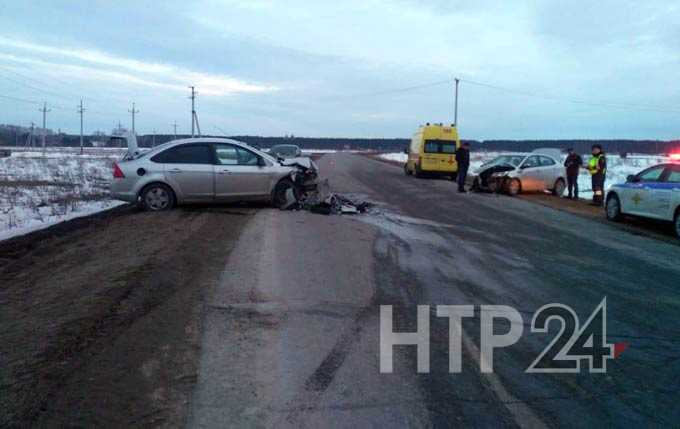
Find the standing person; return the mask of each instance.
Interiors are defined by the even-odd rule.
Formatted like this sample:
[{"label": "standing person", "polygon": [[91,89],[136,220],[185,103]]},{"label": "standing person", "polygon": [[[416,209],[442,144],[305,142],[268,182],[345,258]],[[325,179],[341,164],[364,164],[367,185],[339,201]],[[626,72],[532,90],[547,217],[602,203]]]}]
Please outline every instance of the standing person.
[{"label": "standing person", "polygon": [[458,191],[462,193],[466,192],[465,188],[466,178],[468,171],[470,163],[470,148],[469,143],[463,142],[458,149],[455,156],[457,164],[458,170],[457,177],[458,187]]},{"label": "standing person", "polygon": [[593,195],[593,205],[600,206],[603,204],[607,165],[606,157],[604,153],[601,145],[597,144],[592,146],[592,156],[588,164],[588,170],[591,174]]},{"label": "standing person", "polygon": [[578,199],[579,190],[578,185],[578,178],[583,162],[582,157],[575,152],[573,148],[569,148],[567,157],[564,164],[566,168],[568,187],[568,199]]}]

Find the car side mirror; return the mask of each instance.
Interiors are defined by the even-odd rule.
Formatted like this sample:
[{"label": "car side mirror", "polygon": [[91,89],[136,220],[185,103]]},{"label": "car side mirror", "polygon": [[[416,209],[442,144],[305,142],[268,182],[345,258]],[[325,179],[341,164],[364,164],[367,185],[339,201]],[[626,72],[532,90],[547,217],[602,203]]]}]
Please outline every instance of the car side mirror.
[{"label": "car side mirror", "polygon": [[525,164],[521,166],[520,169],[523,169],[521,170],[525,169],[530,168],[530,166]]},{"label": "car side mirror", "polygon": [[632,183],[639,182],[639,178],[637,176],[633,175],[628,175],[626,181],[630,183]]},{"label": "car side mirror", "polygon": [[403,152],[404,154],[408,154],[408,149],[404,149]]},{"label": "car side mirror", "polygon": [[266,166],[266,162],[265,162],[264,158],[260,157],[258,157],[257,165],[260,167],[262,167]]}]

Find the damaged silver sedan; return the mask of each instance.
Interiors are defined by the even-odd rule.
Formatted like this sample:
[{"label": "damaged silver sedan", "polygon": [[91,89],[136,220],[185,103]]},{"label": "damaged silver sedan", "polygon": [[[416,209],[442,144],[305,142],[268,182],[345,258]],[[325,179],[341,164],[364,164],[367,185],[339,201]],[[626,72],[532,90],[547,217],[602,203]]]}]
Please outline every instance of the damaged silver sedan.
[{"label": "damaged silver sedan", "polygon": [[268,201],[278,208],[287,203],[287,194],[299,198],[315,186],[318,170],[316,164],[309,158],[294,158],[279,160],[242,142],[221,138],[192,138],[172,141],[141,154],[135,150],[113,165],[113,180],[111,186],[111,194],[113,198],[138,204],[145,209],[155,211],[166,210],[177,204],[194,203],[248,201]]}]

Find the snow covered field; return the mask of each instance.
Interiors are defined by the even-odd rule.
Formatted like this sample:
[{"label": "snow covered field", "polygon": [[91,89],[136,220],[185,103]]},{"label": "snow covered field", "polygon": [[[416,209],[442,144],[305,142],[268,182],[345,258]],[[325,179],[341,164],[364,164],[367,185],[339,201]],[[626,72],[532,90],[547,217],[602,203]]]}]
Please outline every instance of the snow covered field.
[{"label": "snow covered field", "polygon": [[[625,182],[628,175],[633,175],[648,167],[665,162],[669,162],[669,158],[664,156],[656,155],[642,155],[632,154],[623,159],[618,155],[607,155],[608,165],[608,171],[606,185],[607,188],[616,183],[620,183]],[[471,170],[475,170],[484,163],[489,161],[501,155],[511,154],[513,152],[491,152],[473,151],[471,154]],[[579,178],[580,198],[592,198],[591,181],[589,174],[583,169]],[[381,158],[391,161],[403,163],[407,161],[407,155],[403,153],[384,153],[377,155]],[[587,158],[584,158],[584,162],[587,162]]]},{"label": "snow covered field", "polygon": [[124,151],[120,149],[91,148],[83,155],[79,155],[79,149],[69,148],[51,148],[44,153],[40,150],[16,150],[12,148],[12,157],[0,158],[0,240],[27,233],[65,220],[87,215],[116,206],[122,203],[108,199],[108,190],[111,174],[111,165]]}]

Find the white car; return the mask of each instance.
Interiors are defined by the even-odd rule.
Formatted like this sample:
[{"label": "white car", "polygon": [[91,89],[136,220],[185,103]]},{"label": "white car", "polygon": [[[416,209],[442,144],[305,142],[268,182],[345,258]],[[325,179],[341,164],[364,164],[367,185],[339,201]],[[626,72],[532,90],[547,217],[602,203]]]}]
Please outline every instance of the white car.
[{"label": "white car", "polygon": [[625,215],[630,215],[673,222],[675,234],[680,239],[680,162],[653,166],[633,176],[629,176],[626,183],[613,185],[606,194],[606,215],[609,220],[618,221]]},{"label": "white car", "polygon": [[537,150],[531,153],[516,153],[500,156],[484,164],[470,174],[469,179],[472,183],[473,189],[495,191],[501,190],[511,195],[516,195],[522,192],[532,192],[551,191],[554,195],[561,196],[566,188],[566,170],[562,163],[559,151]]}]

